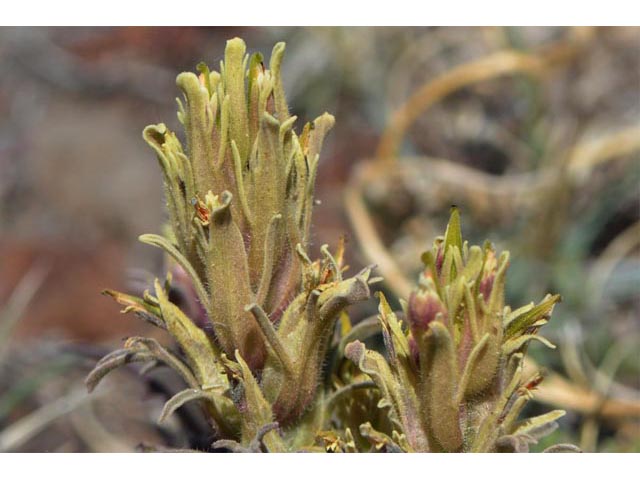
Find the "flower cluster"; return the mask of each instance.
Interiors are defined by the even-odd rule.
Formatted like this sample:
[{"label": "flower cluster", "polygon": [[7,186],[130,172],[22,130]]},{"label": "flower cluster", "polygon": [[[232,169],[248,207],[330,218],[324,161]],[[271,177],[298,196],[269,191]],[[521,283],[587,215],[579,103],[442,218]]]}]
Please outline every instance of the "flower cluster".
[{"label": "flower cluster", "polygon": [[[145,371],[160,364],[178,372],[187,387],[166,402],[160,422],[190,400],[199,402],[213,431],[213,449],[275,452],[305,450],[358,451],[367,440],[375,451],[521,451],[553,427],[561,411],[522,421],[517,420],[538,378],[522,378],[526,347],[532,339],[551,345],[536,333],[551,314],[557,295],[513,311],[503,304],[508,253],[497,256],[490,245],[469,247],[462,239],[458,210],[454,208],[445,234],[423,257],[425,268],[418,285],[404,306],[404,321],[397,316],[380,294],[380,324],[388,358],[353,340],[363,328],[352,327],[344,310],[370,297],[370,285],[376,281],[368,267],[351,278],[344,277],[343,243],[332,253],[326,245],[321,247],[322,259],[312,260],[308,253],[315,180],[322,144],[335,119],[327,113],[306,124],[299,135],[295,131],[296,116],[290,116],[280,75],[285,44],[275,45],[267,69],[260,54],[247,55],[244,42],[238,38],[228,41],[219,73],[200,63],[197,73],[180,73],[176,82],[184,97],[178,100],[178,119],[184,128],[185,147],[165,124],[147,126],[142,135],[155,152],[163,173],[169,221],[164,235],[149,234],[139,237],[144,243],[163,249],[172,263],[164,280],[156,280],[152,290],[139,297],[113,291],[105,291],[125,308],[169,333],[177,352],[151,338],[132,337],[119,349],[101,359],[85,381],[91,391],[113,368],[132,362],[145,363]],[[330,346],[337,346],[332,363],[325,360]],[[335,388],[318,387],[330,378]],[[170,294],[182,290],[182,303]]]},{"label": "flower cluster", "polygon": [[565,412],[555,411],[533,419],[518,421],[518,417],[530,396],[530,386],[537,382],[539,378],[523,378],[523,361],[529,341],[536,340],[554,347],[536,332],[549,320],[554,305],[561,299],[558,295],[548,296],[538,305],[530,304],[513,311],[504,302],[506,273],[509,261],[508,251],[498,257],[490,244],[471,246],[462,241],[458,209],[453,208],[445,236],[437,238],[432,249],[423,254],[424,269],[417,287],[403,305],[406,322],[402,322],[390,308],[384,296],[380,295],[379,317],[388,358],[366,349],[363,343],[356,341],[346,346],[346,355],[371,377],[382,393],[381,405],[390,408],[390,414],[395,424],[393,434],[401,448],[408,451],[456,452],[463,451],[523,451],[540,436],[556,426],[555,421]]}]

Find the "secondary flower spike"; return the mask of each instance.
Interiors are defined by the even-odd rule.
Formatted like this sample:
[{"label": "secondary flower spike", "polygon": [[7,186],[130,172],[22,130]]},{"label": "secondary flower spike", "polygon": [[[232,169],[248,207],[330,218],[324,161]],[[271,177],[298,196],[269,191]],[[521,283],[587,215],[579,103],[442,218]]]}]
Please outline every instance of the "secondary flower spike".
[{"label": "secondary flower spike", "polygon": [[528,345],[533,339],[554,347],[536,332],[549,320],[554,306],[560,299],[559,295],[548,295],[538,305],[530,304],[513,311],[503,303],[509,255],[506,251],[497,257],[491,244],[480,247],[463,243],[458,209],[453,207],[445,235],[436,239],[432,248],[421,256],[425,266],[416,289],[404,305],[408,328],[404,326],[389,306],[384,296],[380,294],[379,318],[389,359],[367,349],[359,340],[348,344],[344,352],[379,388],[383,398],[380,405],[389,410],[395,429],[385,437],[399,450],[425,452],[462,452],[527,451],[529,445],[556,427],[555,421],[565,413],[558,410],[530,419],[517,420],[530,396],[531,379],[523,378],[523,363]]}]

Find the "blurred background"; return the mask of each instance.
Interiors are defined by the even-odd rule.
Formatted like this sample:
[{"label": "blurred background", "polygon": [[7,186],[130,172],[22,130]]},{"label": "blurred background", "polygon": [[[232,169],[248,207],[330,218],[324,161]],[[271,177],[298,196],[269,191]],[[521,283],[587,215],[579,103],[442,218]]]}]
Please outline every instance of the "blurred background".
[{"label": "blurred background", "polygon": [[[464,236],[476,244],[488,239],[513,255],[507,286],[510,305],[517,307],[555,291],[564,297],[545,333],[559,348],[531,347],[531,358],[548,372],[530,409],[564,408],[568,413],[555,433],[536,448],[559,442],[574,442],[587,451],[640,451],[640,28],[25,28],[0,28],[0,451],[132,451],[145,445],[184,446],[198,427],[186,428],[187,416],[160,429],[155,423],[168,385],[154,378],[141,379],[133,369],[116,372],[89,398],[81,381],[97,359],[131,335],[151,334],[136,317],[121,315],[114,301],[99,294],[105,288],[139,293],[164,268],[160,251],[137,243],[138,234],[160,231],[164,218],[161,179],[155,156],[140,138],[143,126],[163,121],[177,130],[175,75],[204,61],[217,70],[227,38],[243,36],[250,50],[269,54],[275,41],[287,41],[283,76],[290,106],[301,125],[328,110],[338,119],[320,162],[313,230],[314,249],[346,235],[349,264],[353,270],[374,262],[387,280],[382,287],[391,298],[405,297],[420,271],[420,254],[444,231],[450,204],[461,207]],[[354,322],[377,312],[374,300],[350,313]]]}]

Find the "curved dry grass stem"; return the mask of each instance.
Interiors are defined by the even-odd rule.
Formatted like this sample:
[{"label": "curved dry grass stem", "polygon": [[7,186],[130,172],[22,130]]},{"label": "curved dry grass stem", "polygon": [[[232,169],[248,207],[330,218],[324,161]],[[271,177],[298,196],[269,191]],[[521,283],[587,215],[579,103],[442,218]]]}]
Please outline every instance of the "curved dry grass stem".
[{"label": "curved dry grass stem", "polygon": [[[535,400],[545,404],[587,415],[596,415],[603,418],[623,420],[632,418],[640,418],[640,402],[636,399],[608,398],[593,390],[589,390],[571,382],[557,373],[549,373],[539,386],[534,395]],[[532,374],[540,369],[529,356],[525,364],[525,376]]]},{"label": "curved dry grass stem", "polygon": [[98,418],[95,411],[95,402],[88,401],[69,414],[69,418],[71,426],[78,435],[90,448],[91,452],[117,453],[127,453],[135,451],[135,446],[128,444],[117,435],[109,431],[108,429]]},{"label": "curved dry grass stem", "polygon": [[578,181],[583,178],[587,177],[594,168],[602,163],[633,153],[640,148],[640,124],[631,126],[608,135],[592,140],[587,140],[580,142],[572,148],[569,154],[569,161],[568,165],[569,171],[573,178]]},{"label": "curved dry grass stem", "polygon": [[407,130],[420,115],[431,106],[440,100],[463,87],[511,73],[524,72],[534,75],[541,75],[545,64],[539,59],[533,56],[512,51],[503,51],[492,54],[487,57],[464,64],[450,70],[428,82],[415,92],[392,116],[379,144],[376,156],[380,162],[393,164],[401,142]]},{"label": "curved dry grass stem", "polygon": [[401,142],[412,123],[431,106],[459,89],[494,78],[519,73],[538,77],[543,75],[550,69],[571,59],[593,35],[592,29],[575,29],[569,39],[542,49],[539,53],[528,54],[512,50],[499,51],[482,58],[458,66],[427,82],[407,99],[405,103],[396,110],[382,136],[376,152],[377,160],[383,164],[393,164]]},{"label": "curved dry grass stem", "polygon": [[73,411],[84,403],[89,401],[88,396],[84,388],[80,387],[70,391],[69,393],[41,407],[18,420],[0,432],[0,452],[5,452],[18,451],[24,444],[44,430],[50,424],[61,417]]},{"label": "curved dry grass stem", "polygon": [[374,259],[378,269],[387,284],[398,298],[408,298],[413,287],[411,282],[400,269],[381,239],[365,204],[364,199],[364,185],[375,176],[376,164],[372,163],[366,163],[361,165],[351,178],[345,190],[345,207],[358,242],[369,262]]},{"label": "curved dry grass stem", "polygon": [[18,322],[25,312],[29,304],[34,298],[47,276],[51,267],[48,263],[40,262],[35,265],[22,277],[9,298],[6,304],[0,307],[0,365],[8,349],[10,335]]},{"label": "curved dry grass stem", "polygon": [[593,416],[589,416],[583,423],[580,429],[580,448],[583,452],[590,453],[595,453],[597,450],[597,441],[600,431],[600,427],[598,423],[597,418]]},{"label": "curved dry grass stem", "polygon": [[600,255],[592,267],[590,275],[591,291],[597,296],[597,300],[600,300],[604,294],[604,286],[615,269],[622,259],[633,252],[640,244],[640,221],[637,221],[615,237]]}]

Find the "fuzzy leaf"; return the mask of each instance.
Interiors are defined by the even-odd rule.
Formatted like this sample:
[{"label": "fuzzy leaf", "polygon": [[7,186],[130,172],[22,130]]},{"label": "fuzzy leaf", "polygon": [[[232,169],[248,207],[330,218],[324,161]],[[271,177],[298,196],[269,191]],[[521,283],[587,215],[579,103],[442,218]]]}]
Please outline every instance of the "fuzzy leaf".
[{"label": "fuzzy leaf", "polygon": [[508,340],[504,343],[502,347],[502,351],[505,356],[509,356],[520,349],[526,344],[532,340],[536,340],[542,343],[553,350],[557,347],[542,336],[531,334],[528,335],[524,335]]},{"label": "fuzzy leaf", "polygon": [[219,354],[203,330],[194,324],[177,306],[170,302],[166,293],[156,278],[155,285],[156,293],[167,329],[180,345],[184,351],[201,388],[205,390],[226,383],[226,379],[220,371],[221,367],[216,360]]},{"label": "fuzzy leaf", "polygon": [[281,65],[285,50],[285,42],[278,42],[273,48],[269,66],[274,79],[274,90],[273,88],[276,112],[280,121],[283,122],[289,118],[289,113],[284,90],[281,74]]},{"label": "fuzzy leaf", "polygon": [[152,324],[161,328],[166,329],[164,322],[161,317],[160,308],[138,297],[120,292],[106,289],[102,293],[115,299],[115,301],[125,307],[120,313],[127,313],[132,312],[136,315]]},{"label": "fuzzy leaf", "polygon": [[557,428],[556,420],[567,414],[564,410],[555,410],[542,415],[526,419],[515,424],[513,430],[513,434],[527,434],[532,436],[535,438],[540,438],[547,435]]},{"label": "fuzzy leaf", "polygon": [[423,377],[426,405],[426,419],[429,435],[429,442],[432,451],[455,452],[461,450],[463,441],[459,420],[459,407],[455,401],[457,385],[457,372],[454,343],[446,326],[439,321],[431,322],[429,333],[425,335],[421,346],[420,359],[421,368],[423,368]]},{"label": "fuzzy leaf", "polygon": [[176,81],[177,86],[182,90],[187,101],[183,119],[186,132],[188,155],[193,171],[196,194],[200,197],[204,197],[209,189],[218,187],[213,168],[216,155],[211,139],[213,135],[214,125],[214,114],[211,110],[208,88],[201,84],[198,76],[190,72],[185,72],[178,75]]},{"label": "fuzzy leaf", "polygon": [[[273,423],[273,413],[269,402],[265,399],[259,386],[250,369],[238,351],[235,352],[236,362],[236,373],[244,388],[243,397],[246,405],[243,410],[246,408],[241,417],[242,427],[242,438],[243,444],[249,444],[257,435],[264,426]],[[265,436],[264,440],[266,444],[271,452],[280,452],[285,451],[285,446],[280,436],[274,431],[270,431]]]},{"label": "fuzzy leaf", "polygon": [[246,312],[245,307],[252,302],[252,295],[249,269],[243,236],[233,217],[233,212],[231,208],[232,194],[226,190],[217,204],[212,206],[209,239],[208,264],[205,266],[209,290],[215,293],[215,301],[211,301],[211,316],[216,336],[224,351],[229,354],[237,348],[252,368],[257,368],[264,363],[266,351],[258,325],[251,315]]},{"label": "fuzzy leaf", "polygon": [[87,376],[85,382],[88,392],[92,392],[104,377],[111,372],[119,367],[130,363],[139,362],[147,362],[155,358],[150,352],[140,351],[130,348],[125,348],[110,353],[101,359]]},{"label": "fuzzy leaf", "polygon": [[159,235],[153,234],[145,234],[138,237],[141,242],[163,249],[167,253],[180,265],[189,276],[193,284],[199,299],[207,311],[209,311],[209,297],[199,277],[187,259],[179,252],[175,246],[170,243],[167,239]]},{"label": "fuzzy leaf", "polygon": [[225,80],[225,88],[230,100],[230,137],[237,145],[242,159],[247,158],[249,150],[248,133],[248,120],[247,103],[245,91],[245,59],[246,47],[245,42],[241,39],[236,37],[228,41],[225,50],[224,68]]},{"label": "fuzzy leaf", "polygon": [[467,279],[475,279],[480,272],[482,268],[483,257],[483,253],[482,249],[478,246],[471,246],[469,250],[468,258],[466,259],[466,263],[460,274],[460,275],[465,277]]},{"label": "fuzzy leaf", "polygon": [[504,306],[504,298],[506,279],[506,275],[509,264],[510,254],[506,251],[502,251],[498,260],[498,266],[493,283],[489,299],[486,299],[488,306],[488,311],[493,314],[494,327],[502,329],[500,313],[502,313]]},{"label": "fuzzy leaf", "polygon": [[347,345],[345,349],[345,356],[359,367],[362,372],[370,376],[380,390],[384,401],[380,406],[390,406],[396,421],[401,421],[405,417],[402,404],[398,392],[398,386],[388,364],[380,354],[366,349],[365,345],[358,340]]},{"label": "fuzzy leaf", "polygon": [[382,326],[383,336],[385,344],[393,362],[396,362],[395,368],[402,368],[398,362],[399,361],[406,364],[410,356],[409,344],[405,335],[402,330],[401,325],[396,316],[391,309],[383,293],[379,291],[376,295],[380,301],[379,305],[380,321]]},{"label": "fuzzy leaf", "polygon": [[186,403],[195,400],[208,400],[214,402],[217,400],[217,395],[210,391],[204,391],[200,389],[193,389],[192,388],[183,390],[176,394],[164,404],[162,411],[158,420],[159,423],[164,423],[168,417],[172,415],[176,410]]},{"label": "fuzzy leaf", "polygon": [[362,341],[375,335],[380,333],[381,329],[380,323],[377,317],[371,317],[356,323],[340,340],[338,347],[338,351],[343,355],[346,345],[356,340],[360,340]]},{"label": "fuzzy leaf", "polygon": [[163,363],[177,372],[187,384],[194,388],[198,385],[197,381],[191,371],[179,358],[162,347],[155,339],[139,337],[131,337],[126,341],[123,349],[114,351],[102,358],[86,378],[85,383],[90,392],[94,389],[104,376],[120,366],[130,363],[137,362],[148,362],[153,360]]},{"label": "fuzzy leaf", "polygon": [[451,206],[450,218],[446,230],[444,244],[445,254],[448,249],[453,246],[458,248],[461,253],[463,248],[459,209],[455,206]]},{"label": "fuzzy leaf", "polygon": [[541,303],[517,316],[507,325],[505,334],[507,338],[511,338],[521,332],[525,331],[526,329],[542,319],[548,319],[553,309],[554,305],[561,300],[561,295],[551,295],[541,302]]}]

